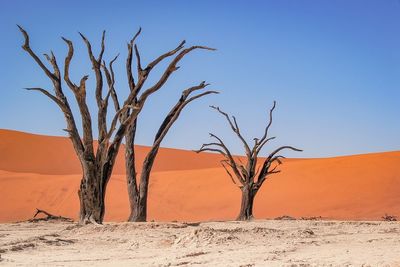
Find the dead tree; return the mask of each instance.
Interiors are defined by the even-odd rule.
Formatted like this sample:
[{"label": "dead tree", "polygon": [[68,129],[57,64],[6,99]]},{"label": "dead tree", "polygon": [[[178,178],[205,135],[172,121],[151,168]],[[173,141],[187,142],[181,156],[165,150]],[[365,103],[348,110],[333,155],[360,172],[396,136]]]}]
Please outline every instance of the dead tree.
[{"label": "dead tree", "polygon": [[[97,118],[98,144],[97,149],[94,148],[92,117],[89,110],[86,98],[86,82],[89,75],[84,75],[76,85],[69,77],[70,64],[74,54],[74,47],[72,41],[62,38],[68,47],[68,52],[65,58],[63,77],[53,51],[49,55],[45,54],[45,57],[51,66],[51,70],[31,48],[28,34],[22,27],[18,26],[24,37],[25,42],[22,47],[34,60],[52,82],[54,94],[48,90],[38,87],[25,89],[40,92],[56,103],[64,115],[67,125],[65,130],[68,134],[81,165],[83,173],[78,194],[80,201],[80,223],[103,223],[105,208],[105,196],[107,185],[109,181],[121,143],[127,130],[131,128],[149,96],[159,90],[165,83],[173,72],[178,69],[177,64],[189,51],[198,48],[209,49],[199,46],[183,49],[184,42],[174,49],[160,56],[149,64],[145,69],[140,69],[137,83],[131,74],[129,80],[130,92],[122,105],[118,105],[118,109],[112,117],[111,123],[108,128],[107,120],[108,102],[111,95],[114,101],[118,98],[114,87],[115,81],[112,66],[118,56],[113,59],[109,64],[110,71],[106,71],[105,62],[103,58],[105,47],[105,31],[102,36],[100,51],[97,57],[93,54],[91,43],[82,33],[80,35],[87,48],[88,55],[95,75],[95,97],[97,105]],[[157,82],[149,87],[138,97],[138,93],[145,83],[150,71],[163,60],[175,55],[174,59],[166,68]],[[82,135],[78,130],[75,118],[68,99],[65,95],[63,90],[64,82],[72,92],[78,105],[82,124]],[[134,45],[138,60],[138,66],[140,66],[140,59],[135,41],[141,32],[140,28],[128,45],[128,61],[132,61],[132,48]],[[104,97],[103,90],[103,74],[105,74],[109,87]],[[127,73],[132,71],[127,65]]]},{"label": "dead tree", "polygon": [[164,138],[173,124],[178,118],[181,112],[187,104],[197,99],[210,94],[219,93],[215,91],[207,91],[194,95],[191,94],[208,86],[203,80],[203,82],[196,86],[194,86],[183,91],[179,99],[169,112],[163,121],[156,134],[152,145],[143,162],[139,182],[135,169],[134,139],[136,131],[136,127],[133,127],[130,131],[126,133],[126,159],[127,182],[130,205],[130,215],[127,221],[136,222],[145,222],[147,219],[147,206],[148,190],[151,171],[161,143]]},{"label": "dead tree", "polygon": [[254,143],[252,149],[241,133],[235,116],[230,117],[227,113],[223,112],[219,107],[210,106],[222,115],[227,121],[232,130],[243,144],[246,156],[246,163],[242,162],[239,157],[235,157],[230,151],[221,138],[210,132],[210,136],[216,141],[209,143],[203,144],[200,149],[194,152],[216,152],[221,154],[224,158],[221,162],[221,164],[231,179],[233,183],[239,187],[242,193],[240,212],[236,220],[249,220],[253,218],[253,209],[254,199],[258,191],[269,176],[280,172],[278,165],[282,163],[281,159],[285,158],[278,153],[285,149],[290,149],[296,151],[303,151],[291,146],[283,146],[276,149],[269,154],[265,159],[262,164],[258,165],[259,154],[264,146],[276,137],[268,137],[268,132],[272,124],[272,114],[276,105],[275,101],[269,113],[269,121],[265,129],[264,134],[261,138],[254,138]]}]

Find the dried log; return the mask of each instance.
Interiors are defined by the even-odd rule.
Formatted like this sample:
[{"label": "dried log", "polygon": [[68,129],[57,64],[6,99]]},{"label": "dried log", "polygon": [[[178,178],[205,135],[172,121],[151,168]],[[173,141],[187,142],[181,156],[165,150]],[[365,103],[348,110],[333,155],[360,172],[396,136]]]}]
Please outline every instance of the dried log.
[{"label": "dried log", "polygon": [[[61,221],[66,221],[70,222],[74,221],[70,218],[65,217],[61,216],[57,216],[50,213],[44,210],[43,210],[36,208],[36,212],[33,217],[33,218],[27,221],[31,222],[48,221],[56,220]],[[43,214],[47,217],[41,218],[35,218],[40,214]]]},{"label": "dried log", "polygon": [[284,215],[282,216],[280,216],[273,219],[275,220],[296,220],[296,218],[288,215]]}]

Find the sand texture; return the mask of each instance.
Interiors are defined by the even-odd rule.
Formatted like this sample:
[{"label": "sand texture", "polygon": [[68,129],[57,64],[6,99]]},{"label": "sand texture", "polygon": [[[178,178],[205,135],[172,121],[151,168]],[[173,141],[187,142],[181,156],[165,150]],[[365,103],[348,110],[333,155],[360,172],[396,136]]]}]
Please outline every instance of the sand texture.
[{"label": "sand texture", "polygon": [[400,224],[395,222],[289,221],[261,220],[260,221],[244,222],[174,223],[107,223],[103,226],[90,225],[81,227],[73,223],[58,223],[48,222],[32,223],[0,224],[0,241],[1,265],[14,266],[186,266],[360,266],[400,266]]}]

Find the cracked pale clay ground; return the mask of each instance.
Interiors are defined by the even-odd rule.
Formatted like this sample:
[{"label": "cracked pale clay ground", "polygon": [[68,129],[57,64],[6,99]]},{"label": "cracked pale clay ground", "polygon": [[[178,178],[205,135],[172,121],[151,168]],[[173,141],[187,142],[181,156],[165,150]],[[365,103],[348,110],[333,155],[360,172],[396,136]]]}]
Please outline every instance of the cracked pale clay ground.
[{"label": "cracked pale clay ground", "polygon": [[256,220],[249,222],[164,223],[107,223],[98,226],[92,225],[80,226],[75,223],[61,222],[28,222],[0,224],[0,266],[400,266],[400,222],[362,222],[291,220]]}]

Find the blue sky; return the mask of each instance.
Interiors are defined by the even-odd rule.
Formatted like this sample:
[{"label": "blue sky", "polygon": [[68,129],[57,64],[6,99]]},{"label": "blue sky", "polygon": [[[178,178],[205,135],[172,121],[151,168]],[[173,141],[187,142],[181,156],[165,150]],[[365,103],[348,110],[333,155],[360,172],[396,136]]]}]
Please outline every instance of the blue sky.
[{"label": "blue sky", "polygon": [[[143,30],[138,42],[145,63],[175,46],[184,38],[188,45],[199,44],[218,48],[216,52],[197,51],[181,61],[181,67],[163,89],[150,99],[139,119],[138,144],[150,145],[163,117],[178,98],[182,90],[203,80],[211,83],[210,89],[219,90],[222,94],[201,99],[187,108],[164,141],[163,146],[187,149],[195,149],[208,140],[208,132],[216,133],[225,139],[235,153],[242,153],[241,146],[222,118],[207,106],[211,104],[219,106],[226,111],[236,115],[243,132],[248,139],[262,135],[268,111],[274,99],[278,102],[271,134],[278,136],[268,149],[289,143],[305,150],[302,154],[288,152],[288,156],[321,157],[383,151],[400,150],[400,2],[395,0],[342,0],[206,1],[40,1],[4,0],[0,2],[0,17],[1,49],[0,80],[2,96],[0,100],[0,128],[12,129],[49,135],[64,135],[65,121],[57,107],[40,94],[25,91],[20,88],[40,86],[51,89],[50,82],[20,47],[23,41],[16,24],[22,24],[31,35],[31,46],[39,55],[53,50],[62,63],[67,49],[59,36],[64,36],[74,41],[76,54],[72,64],[72,76],[76,81],[84,74],[90,74],[89,87],[94,77],[89,66],[85,49],[77,31],[87,34],[97,52],[102,30],[107,30],[105,59],[111,59],[117,52],[122,53],[114,68],[117,73],[117,89],[122,97],[128,93],[124,66],[127,42],[141,25]],[[162,68],[158,68],[149,81],[155,81]],[[90,105],[94,114],[95,102],[91,100]]]}]

